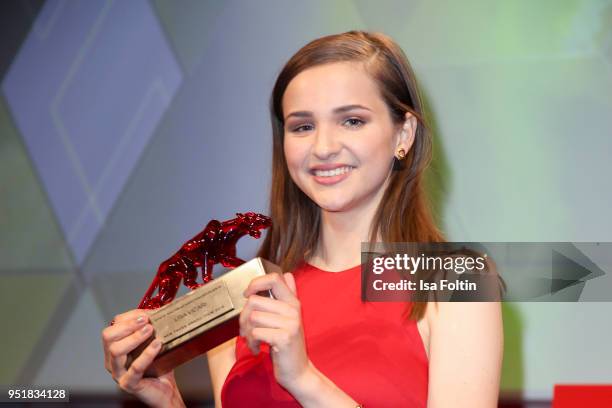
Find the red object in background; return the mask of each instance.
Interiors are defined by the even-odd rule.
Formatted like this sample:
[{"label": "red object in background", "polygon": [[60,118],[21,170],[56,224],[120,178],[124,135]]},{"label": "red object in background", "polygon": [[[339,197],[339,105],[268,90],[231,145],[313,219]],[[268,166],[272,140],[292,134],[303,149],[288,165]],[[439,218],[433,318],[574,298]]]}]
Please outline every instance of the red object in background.
[{"label": "red object in background", "polygon": [[612,408],[612,385],[564,384],[563,385],[557,384],[554,388],[553,401],[552,408]]},{"label": "red object in background", "polygon": [[[143,309],[155,309],[167,304],[173,300],[180,286],[181,281],[192,290],[212,280],[213,265],[220,263],[225,267],[234,268],[246,262],[236,256],[236,245],[238,240],[247,234],[255,238],[259,238],[262,230],[271,226],[272,222],[270,218],[264,215],[251,212],[246,213],[236,213],[237,217],[223,222],[216,220],[211,220],[204,230],[188,241],[171,257],[160,264],[157,274],[141,301],[138,308]],[[202,270],[202,284],[196,281],[200,266]]]}]

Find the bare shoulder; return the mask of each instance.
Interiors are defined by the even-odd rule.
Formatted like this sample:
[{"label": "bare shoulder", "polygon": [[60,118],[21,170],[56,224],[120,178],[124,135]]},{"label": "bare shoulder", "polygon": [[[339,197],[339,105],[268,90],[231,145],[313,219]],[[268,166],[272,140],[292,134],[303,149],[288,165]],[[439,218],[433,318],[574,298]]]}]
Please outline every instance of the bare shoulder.
[{"label": "bare shoulder", "polygon": [[210,350],[206,353],[207,357],[209,370],[211,379],[216,406],[220,406],[220,399],[222,387],[230,371],[236,360],[235,354],[236,338],[233,338]]},{"label": "bare shoulder", "polygon": [[435,344],[439,346],[458,347],[465,349],[474,348],[469,345],[475,345],[497,349],[503,339],[503,330],[501,306],[501,302],[429,302],[425,317],[427,322],[430,344]]},{"label": "bare shoulder", "polygon": [[457,327],[469,324],[484,324],[487,322],[492,323],[498,321],[501,323],[501,302],[444,302],[429,302],[425,314],[430,328],[435,328],[441,326],[448,326],[449,324],[453,327]]},{"label": "bare shoulder", "polygon": [[490,407],[497,406],[503,349],[503,328],[500,302],[431,302],[427,308],[426,317],[430,333],[429,343],[430,349],[430,377],[429,386],[431,407],[461,406],[482,407]]}]

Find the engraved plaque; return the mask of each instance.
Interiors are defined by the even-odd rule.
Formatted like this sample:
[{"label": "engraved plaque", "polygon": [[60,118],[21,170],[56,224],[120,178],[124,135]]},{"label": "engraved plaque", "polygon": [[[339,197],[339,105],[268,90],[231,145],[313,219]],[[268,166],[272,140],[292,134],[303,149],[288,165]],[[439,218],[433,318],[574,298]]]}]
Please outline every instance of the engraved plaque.
[{"label": "engraved plaque", "polygon": [[[158,309],[146,310],[155,333],[140,346],[128,355],[127,367],[156,337],[162,341],[162,348],[144,375],[158,376],[238,335],[239,329],[238,317],[247,300],[242,294],[253,278],[272,272],[282,273],[280,267],[262,258],[254,258],[219,277]],[[262,295],[272,296],[268,292]]]},{"label": "engraved plaque", "polygon": [[234,309],[230,294],[224,281],[218,280],[204,286],[201,291],[191,292],[172,303],[161,308],[150,314],[150,320],[156,330],[156,337],[163,341],[166,348],[171,348],[176,344],[180,344],[182,337],[197,328],[204,325]]}]

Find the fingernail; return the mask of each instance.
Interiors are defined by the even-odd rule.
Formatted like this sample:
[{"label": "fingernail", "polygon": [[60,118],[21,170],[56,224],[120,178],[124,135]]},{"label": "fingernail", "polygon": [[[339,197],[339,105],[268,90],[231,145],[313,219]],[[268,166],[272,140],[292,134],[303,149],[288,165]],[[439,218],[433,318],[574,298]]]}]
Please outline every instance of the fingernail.
[{"label": "fingernail", "polygon": [[152,347],[155,349],[158,349],[161,345],[162,344],[160,340],[159,339],[155,339],[152,343]]},{"label": "fingernail", "polygon": [[145,322],[145,317],[141,315],[136,318],[136,322],[139,324],[143,324],[141,323]]},{"label": "fingernail", "polygon": [[145,326],[141,329],[142,334],[143,333],[144,334],[148,333],[151,329],[151,326],[149,325],[147,325]]}]

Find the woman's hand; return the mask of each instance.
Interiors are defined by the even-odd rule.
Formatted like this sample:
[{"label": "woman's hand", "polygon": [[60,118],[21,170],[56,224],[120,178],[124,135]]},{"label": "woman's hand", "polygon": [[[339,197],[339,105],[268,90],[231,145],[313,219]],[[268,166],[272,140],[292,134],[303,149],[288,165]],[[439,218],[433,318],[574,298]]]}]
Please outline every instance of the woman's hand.
[{"label": "woman's hand", "polygon": [[[248,346],[254,354],[258,353],[261,342],[269,343],[270,347],[275,377],[279,384],[291,391],[301,387],[302,383],[312,376],[313,367],[307,355],[301,318],[300,300],[298,300],[295,281],[292,273],[272,273],[253,279],[244,294],[248,299],[240,315],[240,335],[246,338]],[[276,299],[256,295],[256,293],[270,290]]]},{"label": "woman's hand", "polygon": [[144,371],[153,360],[161,348],[161,342],[157,339],[152,341],[138,357],[132,363],[128,369],[125,368],[128,354],[152,335],[153,327],[148,322],[148,316],[141,309],[135,309],[119,315],[115,317],[113,325],[105,328],[102,332],[102,338],[105,360],[105,367],[110,373],[121,389],[134,395],[145,403],[151,406],[184,406],[182,399],[175,381],[173,372],[154,378],[143,378]]}]

